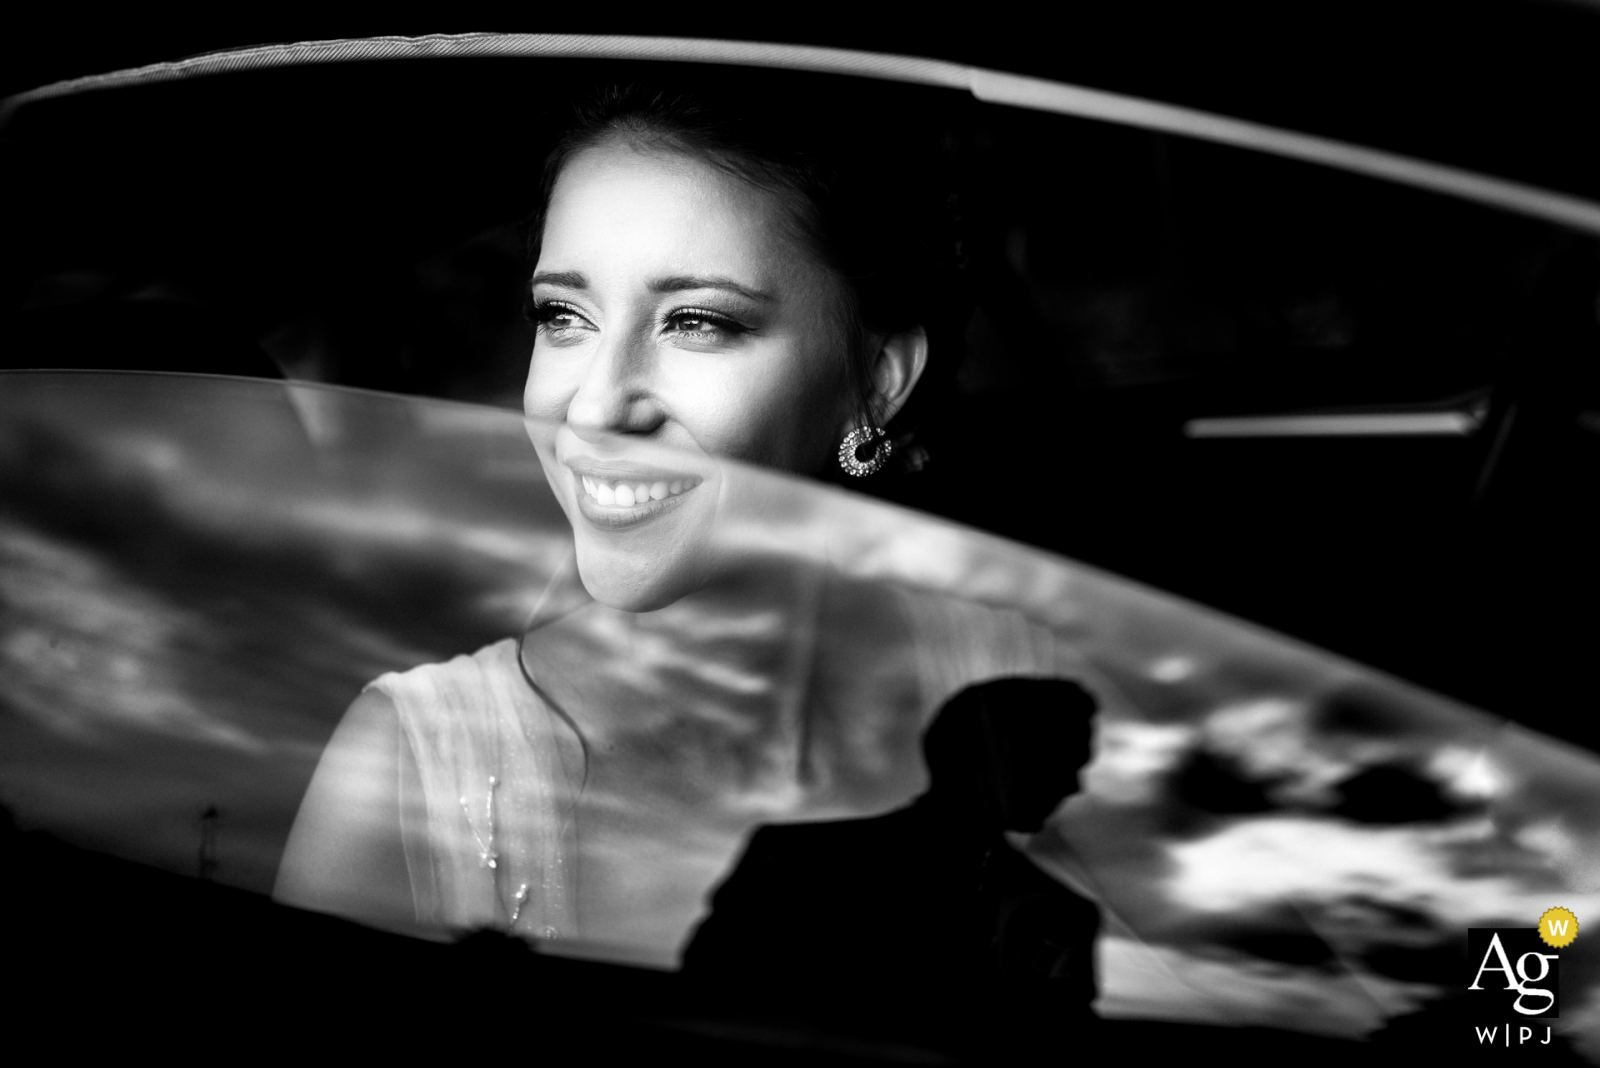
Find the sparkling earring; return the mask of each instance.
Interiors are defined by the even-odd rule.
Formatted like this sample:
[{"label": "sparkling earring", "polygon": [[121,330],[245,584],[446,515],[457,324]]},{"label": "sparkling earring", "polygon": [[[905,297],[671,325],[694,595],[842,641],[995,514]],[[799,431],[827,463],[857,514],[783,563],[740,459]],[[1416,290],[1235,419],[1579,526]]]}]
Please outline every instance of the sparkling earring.
[{"label": "sparkling earring", "polygon": [[865,477],[879,471],[895,450],[883,428],[866,424],[851,431],[843,439],[838,452],[839,463],[846,472],[855,477]]}]

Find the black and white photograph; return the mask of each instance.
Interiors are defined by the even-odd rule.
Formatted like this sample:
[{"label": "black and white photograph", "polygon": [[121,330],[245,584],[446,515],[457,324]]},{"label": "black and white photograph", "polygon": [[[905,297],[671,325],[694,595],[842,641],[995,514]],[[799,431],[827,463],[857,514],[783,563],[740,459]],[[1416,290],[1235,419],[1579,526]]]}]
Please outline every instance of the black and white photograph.
[{"label": "black and white photograph", "polygon": [[1049,7],[520,11],[188,17],[44,10],[12,17],[0,55],[0,841],[8,1029],[16,1044],[177,1058],[502,1058],[624,1065],[1066,1065],[1101,1061],[1600,1064],[1600,556],[1600,0],[1181,5],[1134,0]]}]

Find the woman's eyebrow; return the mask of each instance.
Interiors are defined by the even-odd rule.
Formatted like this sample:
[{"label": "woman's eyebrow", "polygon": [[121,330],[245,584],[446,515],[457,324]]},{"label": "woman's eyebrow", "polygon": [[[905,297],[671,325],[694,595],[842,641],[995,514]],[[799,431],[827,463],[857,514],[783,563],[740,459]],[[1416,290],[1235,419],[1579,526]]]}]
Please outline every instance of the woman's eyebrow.
[{"label": "woman's eyebrow", "polygon": [[733,292],[753,301],[760,302],[769,302],[775,299],[772,294],[747,287],[726,277],[710,276],[670,276],[663,278],[655,279],[648,283],[648,288],[655,293],[667,293],[700,289],[718,289]]},{"label": "woman's eyebrow", "polygon": [[556,272],[541,272],[534,274],[530,281],[530,287],[542,284],[547,284],[580,290],[587,289],[587,279],[582,273],[571,271],[560,271]]}]

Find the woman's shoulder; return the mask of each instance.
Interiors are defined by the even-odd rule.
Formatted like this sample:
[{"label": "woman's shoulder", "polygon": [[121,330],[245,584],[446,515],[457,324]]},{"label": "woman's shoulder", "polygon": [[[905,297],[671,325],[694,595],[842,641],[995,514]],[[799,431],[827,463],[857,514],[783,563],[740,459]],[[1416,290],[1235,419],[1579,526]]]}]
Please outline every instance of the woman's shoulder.
[{"label": "woman's shoulder", "polygon": [[509,637],[485,646],[470,654],[462,654],[445,661],[422,664],[402,671],[391,671],[377,677],[363,688],[363,697],[375,693],[387,697],[399,709],[419,701],[434,702],[464,689],[484,688],[508,674],[514,677],[520,675],[518,639]]},{"label": "woman's shoulder", "polygon": [[380,676],[365,687],[363,697],[377,693],[392,702],[394,715],[419,761],[425,765],[434,760],[454,761],[470,750],[495,747],[497,737],[527,717],[532,698],[519,667],[519,642],[513,637],[486,645],[473,653]]},{"label": "woman's shoulder", "polygon": [[470,654],[459,654],[447,660],[422,664],[405,670],[387,672],[373,680],[366,688],[383,690],[399,686],[414,685],[419,681],[453,675],[468,674],[486,668],[515,667],[519,641],[514,637],[508,637],[484,646]]}]

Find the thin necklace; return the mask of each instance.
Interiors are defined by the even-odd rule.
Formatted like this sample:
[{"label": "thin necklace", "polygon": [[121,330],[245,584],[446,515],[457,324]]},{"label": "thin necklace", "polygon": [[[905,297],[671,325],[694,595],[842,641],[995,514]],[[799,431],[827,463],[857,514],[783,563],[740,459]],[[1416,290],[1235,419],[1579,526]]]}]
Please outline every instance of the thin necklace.
[{"label": "thin necklace", "polygon": [[[479,834],[473,822],[470,806],[465,796],[460,797],[459,801],[469,828],[478,846],[480,867],[498,871],[499,856],[495,846],[495,798],[499,781],[497,776],[489,775],[485,806],[486,837]],[[515,926],[528,899],[529,885],[524,881],[518,887],[509,910],[511,927]],[[557,936],[555,929],[547,925],[541,933],[548,938]],[[498,892],[498,877],[496,881]]]}]

